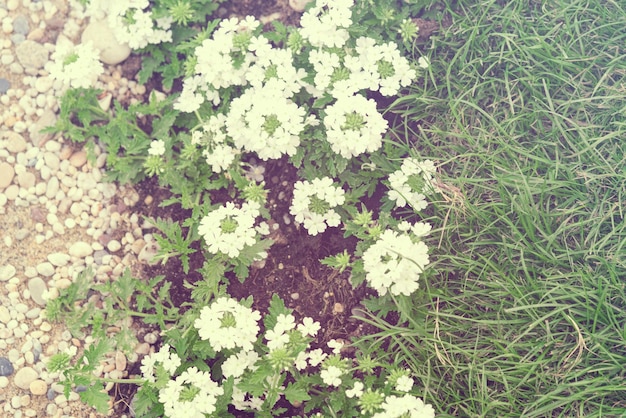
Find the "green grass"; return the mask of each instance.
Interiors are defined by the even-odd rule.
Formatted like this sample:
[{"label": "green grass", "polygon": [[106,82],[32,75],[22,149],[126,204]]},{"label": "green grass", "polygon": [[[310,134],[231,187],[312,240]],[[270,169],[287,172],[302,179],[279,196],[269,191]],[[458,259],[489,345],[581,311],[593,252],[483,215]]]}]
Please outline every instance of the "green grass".
[{"label": "green grass", "polygon": [[626,417],[626,121],[626,11],[622,2],[593,0],[553,1],[487,1],[462,5],[452,11],[453,24],[432,38],[425,49],[433,64],[426,81],[395,103],[397,141],[415,140],[414,154],[439,162],[442,182],[447,186],[445,197],[431,206],[429,217],[438,228],[432,240],[434,262],[425,286],[425,294],[415,304],[410,323],[399,326],[375,319],[381,333],[363,339],[374,347],[389,344],[389,354],[413,368],[424,391],[425,401],[433,404],[439,416],[487,417]]}]

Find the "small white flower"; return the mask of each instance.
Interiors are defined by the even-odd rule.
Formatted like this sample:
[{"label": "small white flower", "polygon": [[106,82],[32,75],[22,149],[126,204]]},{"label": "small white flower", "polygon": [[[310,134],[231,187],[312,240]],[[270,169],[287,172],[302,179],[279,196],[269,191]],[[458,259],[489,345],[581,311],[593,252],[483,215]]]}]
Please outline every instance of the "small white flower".
[{"label": "small white flower", "polygon": [[323,350],[318,348],[318,349],[313,350],[308,353],[309,357],[309,364],[313,367],[315,367],[321,363],[327,356],[327,354],[322,351]]},{"label": "small white flower", "polygon": [[395,201],[397,207],[403,207],[408,204],[415,210],[422,210],[426,208],[428,204],[426,197],[440,190],[434,185],[434,176],[436,169],[433,162],[429,160],[422,161],[412,158],[406,158],[403,162],[400,169],[390,174],[388,178],[391,190],[388,193],[389,199]]},{"label": "small white flower", "polygon": [[349,398],[354,398],[352,397],[360,398],[360,397],[363,393],[364,386],[362,382],[356,381],[354,384],[353,388],[345,391],[346,396]]},{"label": "small white flower", "polygon": [[50,77],[63,83],[65,87],[72,88],[88,88],[92,87],[104,70],[103,66],[99,59],[100,51],[95,49],[91,41],[74,46],[71,41],[60,41],[51,57],[52,61],[46,64],[45,68],[50,73]]},{"label": "small white flower", "polygon": [[376,109],[376,102],[372,99],[368,99],[360,95],[341,97],[332,105],[325,109],[326,113],[323,122],[326,129],[327,139],[333,151],[348,159],[366,152],[373,152],[381,148],[383,135],[387,131],[388,123]]},{"label": "small white flower", "polygon": [[387,230],[382,233],[377,241],[365,251],[362,257],[366,274],[366,282],[382,296],[389,291],[395,295],[409,295],[419,288],[419,278],[429,262],[428,247],[421,241],[415,242],[408,233],[400,234],[391,230]]},{"label": "small white flower", "polygon": [[341,221],[339,216],[333,208],[343,204],[345,200],[345,191],[340,187],[334,186],[332,179],[324,177],[307,181],[298,181],[294,185],[293,197],[290,212],[294,216],[296,221],[304,225],[310,235],[316,235],[326,230],[327,226],[335,227],[339,225]]},{"label": "small white flower", "polygon": [[306,317],[302,320],[302,324],[297,325],[297,329],[305,336],[310,336],[314,337],[317,333],[320,330],[321,326],[319,322],[313,321],[313,319],[309,317]]},{"label": "small white flower", "polygon": [[255,221],[259,214],[260,207],[258,203],[252,202],[246,202],[240,208],[236,208],[232,202],[227,202],[226,205],[215,210],[206,215],[200,222],[198,229],[199,234],[203,236],[208,247],[208,251],[213,254],[222,253],[234,258],[238,256],[241,250],[245,247],[255,244],[257,232],[255,229]]},{"label": "small white flower", "polygon": [[341,383],[341,378],[343,371],[339,368],[335,366],[329,366],[328,368],[320,372],[320,376],[324,382],[326,385],[338,387]]},{"label": "small white flower", "polygon": [[158,156],[162,156],[165,152],[165,142],[162,140],[152,140],[151,144],[150,145],[150,150],[149,148],[148,153],[149,155]]},{"label": "small white flower", "polygon": [[412,388],[414,383],[414,380],[408,376],[404,375],[398,378],[396,382],[395,389],[398,391],[403,392],[407,392],[411,391]]},{"label": "small white flower", "polygon": [[[159,400],[164,406],[165,415],[170,418],[203,418],[207,415],[215,412],[216,408],[217,397],[224,394],[224,389],[211,379],[209,372],[201,372],[195,367],[190,367],[174,380],[170,380],[165,388],[159,390]],[[181,400],[181,395],[184,389],[191,389],[197,391],[192,399],[187,399]]]},{"label": "small white flower", "polygon": [[199,318],[194,322],[194,326],[198,329],[198,333],[201,339],[208,341],[213,349],[217,351],[239,347],[246,351],[251,351],[253,342],[256,341],[259,330],[258,322],[261,317],[259,311],[253,310],[242,305],[234,299],[227,297],[220,297],[209,306],[202,308]]},{"label": "small white flower", "polygon": [[431,405],[425,403],[420,399],[408,394],[402,397],[398,397],[394,395],[387,396],[384,402],[379,406],[383,411],[373,415],[372,418],[385,418],[407,416],[421,418],[434,418],[435,416],[434,410]]},{"label": "small white flower", "polygon": [[344,346],[344,343],[340,341],[334,339],[330,339],[332,340],[328,341],[327,346],[333,350],[331,351],[335,354],[339,354],[341,350]]},{"label": "small white flower", "polygon": [[173,376],[176,370],[181,364],[181,358],[175,353],[170,352],[171,346],[166,344],[161,347],[159,351],[150,355],[144,357],[142,360],[140,369],[145,380],[154,383],[156,380],[155,371],[155,367],[159,364],[171,375]]}]

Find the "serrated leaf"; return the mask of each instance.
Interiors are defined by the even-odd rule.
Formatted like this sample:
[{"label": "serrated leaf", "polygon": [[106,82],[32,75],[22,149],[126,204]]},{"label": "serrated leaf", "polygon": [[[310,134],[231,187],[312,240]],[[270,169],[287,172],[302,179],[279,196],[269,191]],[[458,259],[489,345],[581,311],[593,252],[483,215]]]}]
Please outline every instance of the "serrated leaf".
[{"label": "serrated leaf", "polygon": [[289,383],[284,392],[285,397],[290,403],[306,401],[311,399],[306,390],[298,383],[294,384]]},{"label": "serrated leaf", "polygon": [[268,330],[273,329],[277,322],[278,315],[282,314],[286,315],[290,314],[293,310],[286,307],[283,301],[278,294],[274,293],[270,302],[270,305],[268,309],[269,314],[264,317],[264,321],[265,329]]},{"label": "serrated leaf", "polygon": [[80,393],[80,397],[82,401],[94,407],[99,413],[106,414],[109,408],[109,402],[110,398],[107,394],[102,392],[103,388],[102,384],[96,384],[98,385],[89,386],[86,391]]}]

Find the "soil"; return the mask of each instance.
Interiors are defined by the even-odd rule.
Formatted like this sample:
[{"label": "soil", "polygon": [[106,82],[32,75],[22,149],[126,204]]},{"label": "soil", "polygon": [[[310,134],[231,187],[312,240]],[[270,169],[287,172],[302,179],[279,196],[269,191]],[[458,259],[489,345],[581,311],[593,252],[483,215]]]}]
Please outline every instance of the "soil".
[{"label": "soil", "polygon": [[[352,317],[352,311],[360,305],[361,301],[375,293],[363,285],[353,288],[348,272],[341,273],[320,263],[322,258],[342,252],[345,248],[352,253],[356,244],[356,239],[344,238],[342,229],[332,228],[317,236],[310,236],[305,229],[295,225],[289,212],[293,184],[300,179],[295,168],[285,159],[263,162],[265,180],[269,189],[268,200],[272,221],[280,227],[271,236],[274,242],[265,261],[251,268],[249,277],[242,283],[233,275],[229,279],[228,291],[236,300],[253,296],[253,307],[263,314],[267,313],[271,297],[276,293],[294,313],[298,319],[308,316],[321,323],[321,330],[312,344],[313,348],[324,347],[330,339],[349,340],[353,337],[373,331]],[[184,284],[202,280],[201,274],[197,272],[204,262],[201,242],[196,242],[194,247],[197,251],[191,256],[189,273],[185,274],[178,259],[172,258],[164,265],[142,265],[136,274],[147,279],[163,274],[172,284],[170,293],[175,304],[180,307],[191,300],[190,290]],[[168,190],[159,186],[154,177],[137,184],[134,189],[140,194],[139,204],[134,208],[135,212],[150,218],[169,218],[176,221],[181,221],[189,217],[190,212],[177,205],[162,207],[157,204],[172,196]],[[296,24],[301,16],[289,7],[287,0],[243,0],[224,3],[221,16],[243,16],[251,14],[260,17],[280,13],[280,21],[286,24]],[[116,411],[121,415],[129,412],[129,406],[137,388],[132,385],[116,385],[111,394],[116,397]],[[437,22],[421,19],[414,19],[420,28],[420,40],[427,39],[441,27]],[[123,74],[131,79],[141,66],[141,59],[133,55],[122,66]],[[287,403],[279,405],[288,408],[287,416],[304,416],[301,408],[296,408]],[[129,374],[139,373],[139,365],[129,366]],[[159,79],[148,81],[148,86],[159,87]]]}]

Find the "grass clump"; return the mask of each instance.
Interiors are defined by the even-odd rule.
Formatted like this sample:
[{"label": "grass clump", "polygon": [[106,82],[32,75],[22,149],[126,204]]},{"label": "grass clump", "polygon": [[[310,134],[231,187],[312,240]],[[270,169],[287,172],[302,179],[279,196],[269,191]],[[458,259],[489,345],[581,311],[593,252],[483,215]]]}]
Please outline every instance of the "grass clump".
[{"label": "grass clump", "polygon": [[441,162],[448,199],[434,204],[431,221],[445,220],[439,231],[440,240],[426,294],[407,315],[409,322],[399,325],[372,318],[381,331],[361,341],[387,347],[394,360],[410,363],[426,389],[425,399],[443,416],[528,417],[623,416],[626,412],[626,224],[624,217],[626,205],[626,85],[625,10],[619,2],[577,1],[567,2],[512,2],[490,1],[455,8],[451,25],[432,39],[432,75],[411,94],[398,100],[393,108],[401,127],[396,129],[397,138],[414,137],[417,142],[414,152]]}]

